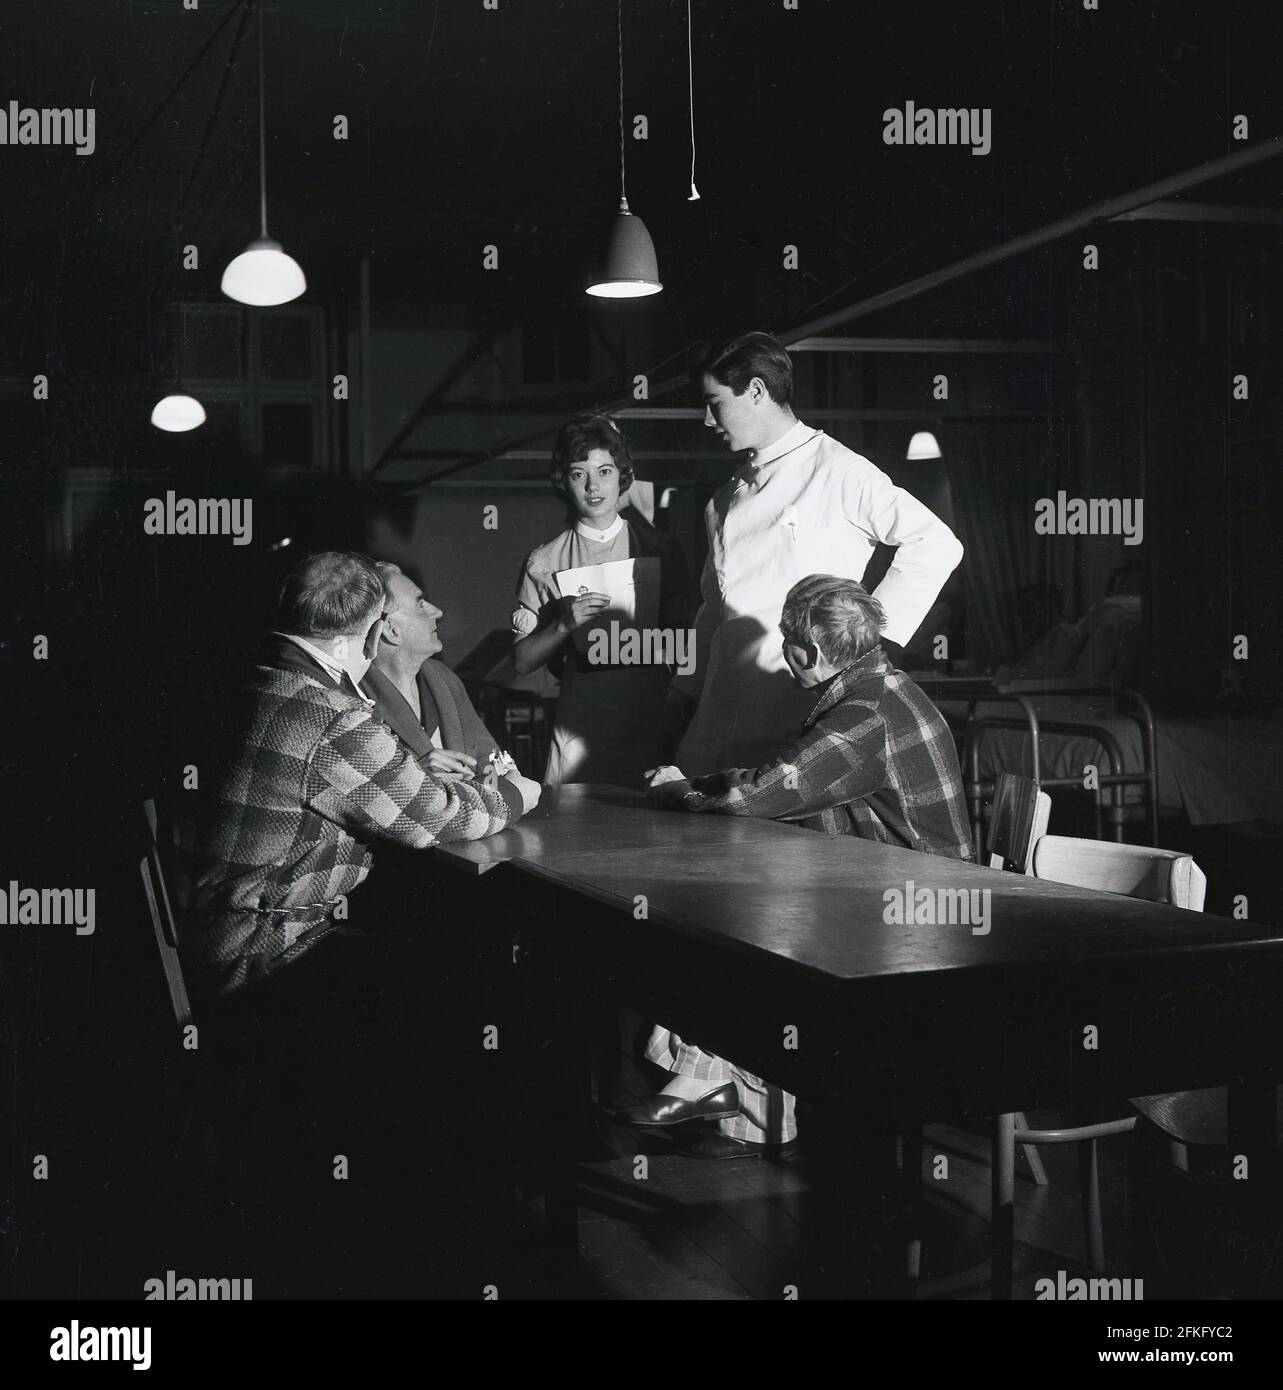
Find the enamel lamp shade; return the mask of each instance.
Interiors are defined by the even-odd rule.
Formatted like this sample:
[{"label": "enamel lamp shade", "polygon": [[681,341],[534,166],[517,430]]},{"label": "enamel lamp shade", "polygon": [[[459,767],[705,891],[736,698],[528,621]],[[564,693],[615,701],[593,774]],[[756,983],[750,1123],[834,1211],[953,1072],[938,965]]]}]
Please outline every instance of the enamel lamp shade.
[{"label": "enamel lamp shade", "polygon": [[298,298],[306,289],[305,275],[297,262],[284,251],[279,243],[267,237],[260,237],[251,242],[247,248],[230,262],[224,271],[221,282],[222,292],[233,300],[252,306],[270,306],[283,304]]},{"label": "enamel lamp shade", "polygon": [[919,431],[913,435],[910,441],[906,455],[906,460],[928,460],[942,458],[942,452],[934,434],[928,431]]},{"label": "enamel lamp shade", "polygon": [[600,276],[587,290],[589,294],[604,298],[630,298],[652,295],[662,291],[653,241],[642,219],[630,213],[626,198],[622,199],[610,233],[605,260]]},{"label": "enamel lamp shade", "polygon": [[171,394],[160,399],[151,412],[151,423],[156,427],[167,432],[185,432],[195,429],[206,421],[206,413],[200,402],[191,396],[182,394]]}]

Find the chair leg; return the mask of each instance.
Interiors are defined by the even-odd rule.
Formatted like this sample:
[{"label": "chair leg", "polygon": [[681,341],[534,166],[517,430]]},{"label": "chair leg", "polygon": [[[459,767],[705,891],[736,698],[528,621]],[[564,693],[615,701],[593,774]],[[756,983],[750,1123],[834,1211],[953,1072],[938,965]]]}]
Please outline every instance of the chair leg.
[{"label": "chair leg", "polygon": [[1014,1217],[1015,1113],[1007,1113],[993,1117],[991,1164],[992,1201],[991,1206],[992,1246],[991,1299],[996,1300],[1010,1300],[1013,1294],[1014,1256]]},{"label": "chair leg", "polygon": [[1093,1139],[1078,1144],[1079,1172],[1089,1269],[1094,1273],[1103,1273],[1104,1267],[1103,1231],[1100,1200],[1097,1141]]},{"label": "chair leg", "polygon": [[176,1188],[183,1173],[192,1137],[196,1130],[198,1109],[198,1097],[194,1087],[187,1087],[177,1100],[180,1116],[175,1129],[168,1171],[165,1178],[172,1187]]},{"label": "chair leg", "polygon": [[[1025,1144],[1020,1147],[1024,1157],[1028,1165],[1034,1182],[1039,1186],[1046,1186],[1050,1182],[1036,1145]],[[1028,1129],[1026,1117],[1022,1112],[1016,1112],[1015,1118],[1017,1129]]]},{"label": "chair leg", "polygon": [[923,1141],[921,1120],[907,1122],[902,1133],[902,1155],[903,1203],[907,1228],[905,1235],[905,1275],[907,1291],[911,1296],[915,1295],[920,1277],[921,1260],[922,1188],[922,1167]]},{"label": "chair leg", "polygon": [[1153,1174],[1158,1170],[1157,1153],[1170,1153],[1160,1131],[1142,1120],[1135,1133],[1128,1169],[1128,1203],[1132,1264],[1135,1275],[1144,1281],[1152,1296],[1166,1297],[1168,1293],[1159,1291],[1162,1285],[1162,1260],[1153,1225],[1154,1187]]}]

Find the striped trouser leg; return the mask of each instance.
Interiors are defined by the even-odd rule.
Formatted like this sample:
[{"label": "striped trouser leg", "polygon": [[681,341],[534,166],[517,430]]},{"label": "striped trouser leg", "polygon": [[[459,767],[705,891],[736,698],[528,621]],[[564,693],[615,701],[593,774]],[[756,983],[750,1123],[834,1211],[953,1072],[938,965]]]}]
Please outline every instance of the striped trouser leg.
[{"label": "striped trouser leg", "polygon": [[663,1026],[657,1026],[652,1032],[645,1054],[647,1059],[671,1072],[713,1082],[735,1081],[742,1113],[719,1121],[719,1129],[727,1137],[761,1143],[786,1143],[796,1137],[795,1098],[782,1090],[683,1039]]},{"label": "striped trouser leg", "polygon": [[671,1072],[701,1080],[721,1083],[733,1079],[735,1071],[728,1062],[689,1043],[667,1028],[657,1025],[652,1031],[645,1052],[646,1059]]}]

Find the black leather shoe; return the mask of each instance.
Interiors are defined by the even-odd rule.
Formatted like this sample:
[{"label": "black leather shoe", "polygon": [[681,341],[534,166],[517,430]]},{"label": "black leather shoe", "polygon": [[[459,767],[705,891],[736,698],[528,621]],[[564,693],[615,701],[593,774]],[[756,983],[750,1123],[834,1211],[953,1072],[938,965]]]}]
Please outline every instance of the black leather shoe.
[{"label": "black leather shoe", "polygon": [[696,1120],[716,1120],[740,1113],[737,1088],[733,1081],[729,1081],[696,1100],[686,1100],[674,1095],[658,1094],[641,1103],[627,1107],[615,1112],[614,1119],[618,1123],[640,1128],[661,1128],[679,1125]]},{"label": "black leather shoe", "polygon": [[679,1146],[679,1152],[686,1156],[705,1159],[726,1160],[753,1158],[786,1158],[797,1151],[797,1140],[792,1140],[782,1144],[770,1144],[736,1139],[716,1132],[709,1134],[702,1134]]}]

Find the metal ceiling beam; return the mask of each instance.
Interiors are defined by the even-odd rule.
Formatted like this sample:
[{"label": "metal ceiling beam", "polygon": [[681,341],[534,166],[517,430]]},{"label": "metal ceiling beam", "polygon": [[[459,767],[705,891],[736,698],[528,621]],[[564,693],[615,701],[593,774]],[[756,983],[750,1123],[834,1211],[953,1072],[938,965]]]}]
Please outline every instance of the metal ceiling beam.
[{"label": "metal ceiling beam", "polygon": [[1278,136],[1098,203],[978,253],[959,260],[852,305],[808,321],[781,337],[787,346],[825,331],[877,312],[1049,244],[1101,222],[1110,221],[1134,209],[1163,200],[1170,195],[1283,155],[1283,136]]},{"label": "metal ceiling beam", "polygon": [[442,406],[445,396],[454,384],[465,376],[478,361],[492,350],[496,338],[509,327],[512,321],[511,315],[505,311],[480,330],[454,363],[425,395],[384,448],[379,457],[367,471],[367,476],[372,478],[380,472],[392,458],[406,456],[401,446],[409,439],[427,416]]},{"label": "metal ceiling beam", "polygon": [[1283,211],[1264,207],[1207,203],[1178,200],[1163,200],[1115,216],[1112,221],[1154,221],[1283,226]]},{"label": "metal ceiling beam", "polygon": [[[1028,411],[981,410],[965,412],[944,412],[914,408],[906,409],[884,408],[821,408],[799,407],[799,412],[808,420],[889,420],[912,419],[951,420],[1044,418],[1046,411]],[[702,420],[705,412],[697,407],[664,407],[636,406],[612,412],[614,418],[651,421],[662,420]]]},{"label": "metal ceiling beam", "polygon": [[225,61],[214,104],[206,124],[192,169],[179,201],[179,208],[174,220],[180,228],[183,224],[188,203],[197,179],[202,169],[236,66],[238,55],[248,29],[251,7],[246,3],[241,13],[241,18]]},{"label": "metal ceiling beam", "polygon": [[792,344],[790,350],[796,352],[869,353],[937,353],[1018,355],[1055,353],[1058,349],[1053,343],[1030,340],[994,340],[947,338],[833,337],[811,337]]},{"label": "metal ceiling beam", "polygon": [[[1061,418],[1055,412],[1044,410],[999,410],[939,413],[896,409],[815,409],[803,408],[800,413],[808,420],[853,420],[881,422],[912,421],[927,425],[954,423],[1012,422]],[[698,452],[687,449],[670,450],[633,448],[630,455],[637,460],[676,460],[719,459],[726,463],[732,456],[722,451]],[[484,466],[457,449],[439,447],[407,450],[397,456],[402,460],[431,459],[468,461],[468,467]],[[492,456],[482,462],[548,460],[548,449],[514,448]],[[650,412],[612,412],[615,419],[634,418],[652,419],[700,418],[700,412],[673,409]],[[455,467],[446,467],[422,482],[436,482],[459,470]]]},{"label": "metal ceiling beam", "polygon": [[[731,456],[722,450],[699,452],[688,450],[643,450],[631,449],[631,456],[636,460],[714,460],[724,462]],[[499,456],[503,461],[541,461],[546,465],[548,461],[548,449],[516,449]],[[416,450],[405,456],[411,458],[461,458],[459,451],[441,448]]]},{"label": "metal ceiling beam", "polygon": [[[1098,203],[978,253],[963,258],[846,307],[808,321],[780,336],[787,347],[903,302],[1071,235],[1167,197],[1283,155],[1283,136],[1278,136]],[[495,450],[481,452],[441,472],[438,479],[487,462],[550,434],[554,426],[542,425],[503,442]],[[679,373],[649,385],[652,399],[688,382],[686,373]],[[628,406],[633,398],[622,394],[600,404],[599,408],[610,412]],[[423,479],[406,486],[420,485],[433,480]]]},{"label": "metal ceiling beam", "polygon": [[240,9],[244,18],[249,12],[250,0],[241,0],[241,4],[227,12],[147,119],[129,140],[117,159],[103,172],[77,214],[86,220],[98,196],[113,179],[164,112]]}]

